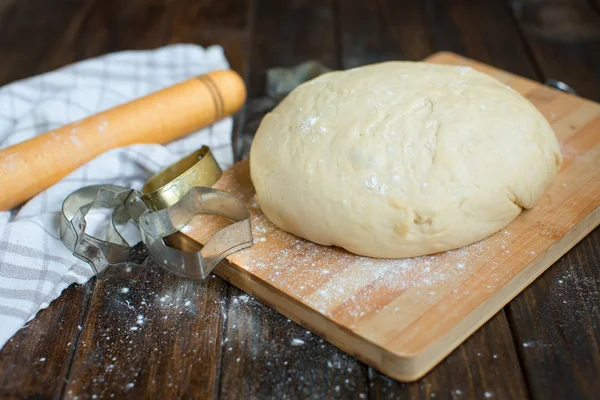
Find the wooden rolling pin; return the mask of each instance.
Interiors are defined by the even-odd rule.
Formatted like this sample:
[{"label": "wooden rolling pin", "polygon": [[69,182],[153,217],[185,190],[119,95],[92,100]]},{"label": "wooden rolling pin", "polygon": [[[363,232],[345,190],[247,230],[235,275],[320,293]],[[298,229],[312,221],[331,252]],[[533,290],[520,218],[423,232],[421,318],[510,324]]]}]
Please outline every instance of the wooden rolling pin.
[{"label": "wooden rolling pin", "polygon": [[26,141],[0,151],[0,210],[7,210],[29,199],[103,152],[116,148],[138,143],[166,143],[209,125],[238,111],[246,100],[246,89],[242,78],[232,70],[218,70],[183,82],[79,121],[45,133]]}]

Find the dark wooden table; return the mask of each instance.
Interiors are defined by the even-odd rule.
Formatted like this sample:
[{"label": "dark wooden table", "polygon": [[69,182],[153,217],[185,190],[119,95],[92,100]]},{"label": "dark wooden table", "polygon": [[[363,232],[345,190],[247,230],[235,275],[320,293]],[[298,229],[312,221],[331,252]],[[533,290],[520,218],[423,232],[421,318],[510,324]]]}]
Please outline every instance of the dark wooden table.
[{"label": "dark wooden table", "polygon": [[[423,379],[407,385],[386,378],[218,278],[200,282],[188,282],[151,268],[133,281],[94,279],[84,286],[72,286],[0,350],[0,398],[213,398],[404,398],[591,399],[600,395],[600,231],[596,229]],[[419,60],[439,50],[450,50],[542,82],[549,77],[565,81],[583,96],[600,102],[600,5],[598,0],[485,0],[430,1],[356,0],[0,0],[0,85],[104,53],[128,49],[146,49],[179,42],[222,45],[233,68],[244,75],[250,91],[246,108],[238,115],[234,134],[237,158],[244,157],[261,117],[273,104],[265,96],[265,70],[270,67],[289,66],[314,58],[335,69],[394,59]],[[144,330],[133,330],[139,314],[144,316]],[[291,339],[300,337],[306,344],[292,347]]]}]

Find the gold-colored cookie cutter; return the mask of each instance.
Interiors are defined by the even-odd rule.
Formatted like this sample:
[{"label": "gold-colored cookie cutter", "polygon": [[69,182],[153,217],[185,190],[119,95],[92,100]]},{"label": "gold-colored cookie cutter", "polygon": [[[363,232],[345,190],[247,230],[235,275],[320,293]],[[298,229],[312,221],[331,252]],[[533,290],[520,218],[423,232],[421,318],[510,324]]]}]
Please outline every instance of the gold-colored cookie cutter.
[{"label": "gold-colored cookie cutter", "polygon": [[[159,265],[171,272],[189,279],[205,279],[219,262],[230,254],[251,246],[253,242],[250,223],[250,213],[247,207],[233,195],[211,187],[220,177],[222,170],[206,146],[166,168],[151,178],[140,192],[117,185],[96,185],[84,187],[73,192],[63,201],[60,235],[63,242],[75,256],[87,262],[97,275],[103,275],[119,266],[130,264],[127,260],[132,248],[119,231],[118,226],[130,220],[136,224],[147,252]],[[181,242],[172,238],[188,238],[179,232],[198,214],[218,215],[233,222],[213,234],[202,247],[190,238],[183,249],[174,247]],[[106,239],[101,239],[87,234],[85,217],[92,208],[112,208],[112,219],[106,233]]]},{"label": "gold-colored cookie cutter", "polygon": [[148,206],[154,210],[159,210],[171,206],[181,199],[192,188],[198,186],[203,186],[210,187],[220,178],[222,171],[214,157],[208,146],[203,147],[162,170],[150,178],[142,188],[142,199]]}]

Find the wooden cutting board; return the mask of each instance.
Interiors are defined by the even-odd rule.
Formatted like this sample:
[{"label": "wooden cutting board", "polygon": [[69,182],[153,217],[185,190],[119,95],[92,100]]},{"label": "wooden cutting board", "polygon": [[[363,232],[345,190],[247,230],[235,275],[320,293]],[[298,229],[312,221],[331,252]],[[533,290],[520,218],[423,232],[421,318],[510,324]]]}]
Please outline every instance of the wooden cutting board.
[{"label": "wooden cutting board", "polygon": [[[533,81],[448,53],[437,53],[426,60],[433,63],[468,65],[491,75],[525,95],[550,121],[560,141],[564,160],[562,170],[538,206],[523,213],[505,229],[480,242],[458,250],[412,259],[386,260],[355,256],[340,249],[320,246],[281,231],[269,222],[253,200],[254,191],[249,176],[249,163],[244,161],[227,170],[215,186],[238,196],[251,208],[255,245],[233,255],[215,269],[216,274],[348,353],[385,374],[400,381],[413,381],[424,375],[595,227],[600,222],[600,105],[550,88]],[[208,218],[195,220],[186,234],[201,242],[219,227],[217,220]]]}]

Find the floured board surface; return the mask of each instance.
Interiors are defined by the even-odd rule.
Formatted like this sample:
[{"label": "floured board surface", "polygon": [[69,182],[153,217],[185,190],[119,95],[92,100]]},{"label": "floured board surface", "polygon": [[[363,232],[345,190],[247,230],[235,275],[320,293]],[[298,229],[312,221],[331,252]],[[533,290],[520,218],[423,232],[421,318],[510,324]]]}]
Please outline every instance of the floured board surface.
[{"label": "floured board surface", "polygon": [[[239,197],[251,208],[255,245],[233,255],[215,269],[215,273],[345,351],[393,378],[403,381],[416,380],[425,374],[596,226],[600,219],[600,105],[547,87],[540,84],[449,53],[439,53],[429,58],[430,62],[470,66],[494,76],[521,93],[537,106],[551,123],[560,141],[564,160],[562,170],[538,206],[523,213],[505,229],[482,241],[464,248],[431,256],[393,260],[359,257],[340,249],[320,246],[281,231],[269,222],[253,200],[254,192],[249,176],[249,163],[244,161],[226,171],[216,186]],[[217,220],[204,218],[193,222],[186,234],[201,242],[218,228]]]}]

